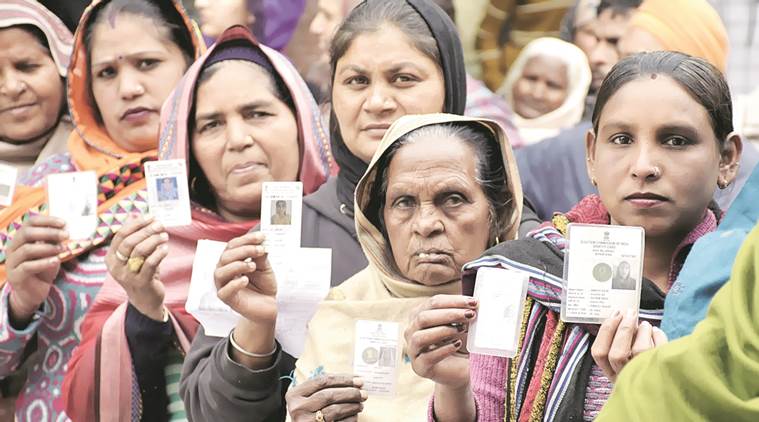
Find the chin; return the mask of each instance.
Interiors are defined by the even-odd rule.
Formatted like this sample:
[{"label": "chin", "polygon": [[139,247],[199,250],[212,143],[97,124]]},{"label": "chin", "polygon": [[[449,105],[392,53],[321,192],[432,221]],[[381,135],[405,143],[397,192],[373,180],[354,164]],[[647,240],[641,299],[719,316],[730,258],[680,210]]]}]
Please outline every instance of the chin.
[{"label": "chin", "polygon": [[441,269],[424,270],[420,271],[416,274],[411,274],[408,278],[418,284],[426,286],[437,286],[447,284],[451,282],[460,280],[460,273],[449,268]]}]

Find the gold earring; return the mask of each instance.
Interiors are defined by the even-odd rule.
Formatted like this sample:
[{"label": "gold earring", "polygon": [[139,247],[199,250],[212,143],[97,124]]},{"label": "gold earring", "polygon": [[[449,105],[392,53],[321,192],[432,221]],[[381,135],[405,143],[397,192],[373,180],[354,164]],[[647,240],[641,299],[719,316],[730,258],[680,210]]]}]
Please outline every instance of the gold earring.
[{"label": "gold earring", "polygon": [[593,177],[591,177],[591,182],[593,185],[593,186],[597,187],[597,182],[595,178]]}]

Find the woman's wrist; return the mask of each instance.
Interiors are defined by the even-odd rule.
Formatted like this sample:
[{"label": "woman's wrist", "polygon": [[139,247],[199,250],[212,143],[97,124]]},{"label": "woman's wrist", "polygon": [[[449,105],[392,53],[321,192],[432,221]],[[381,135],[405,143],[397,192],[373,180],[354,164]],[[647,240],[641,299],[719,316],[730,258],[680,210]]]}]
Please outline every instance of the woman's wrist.
[{"label": "woman's wrist", "polygon": [[434,405],[433,410],[436,421],[440,422],[455,421],[475,421],[477,416],[475,401],[471,390],[471,386],[468,381],[465,385],[459,386],[450,386],[439,384],[435,384],[434,395]]},{"label": "woman's wrist", "polygon": [[166,310],[162,303],[157,304],[147,304],[130,298],[129,303],[139,312],[146,317],[159,322],[166,322],[168,315]]},{"label": "woman's wrist", "polygon": [[[230,335],[234,339],[235,347],[229,347],[229,355],[232,360],[248,368],[256,370],[269,367],[276,358],[276,353],[271,352],[276,349],[274,330],[274,324],[261,324],[242,319],[236,326]],[[259,357],[254,357],[250,355],[262,355]]]},{"label": "woman's wrist", "polygon": [[9,314],[11,325],[15,328],[24,328],[29,325],[36,311],[40,305],[34,306],[33,307],[27,306],[19,302],[17,295],[12,291],[11,291],[8,298]]}]

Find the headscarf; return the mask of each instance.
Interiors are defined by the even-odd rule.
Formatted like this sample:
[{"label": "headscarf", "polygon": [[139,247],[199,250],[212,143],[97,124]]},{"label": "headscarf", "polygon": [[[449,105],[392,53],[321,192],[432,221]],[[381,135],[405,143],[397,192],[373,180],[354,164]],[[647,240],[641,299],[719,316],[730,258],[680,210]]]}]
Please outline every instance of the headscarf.
[{"label": "headscarf", "polygon": [[[221,59],[240,59],[252,55],[259,59],[267,60],[274,77],[284,82],[294,100],[300,150],[300,167],[298,179],[304,183],[304,193],[314,192],[327,178],[332,160],[326,150],[327,140],[321,126],[319,109],[296,70],[283,55],[258,43],[244,26],[235,26],[225,31],[207,53],[192,65],[165,103],[161,114],[160,159],[183,159],[189,162],[191,136],[188,130],[199,76],[207,66]],[[132,413],[139,399],[132,371],[132,363],[124,327],[128,297],[120,285],[109,276],[82,324],[82,340],[72,356],[64,386],[67,415],[74,420],[94,420],[97,413],[103,421],[128,421],[139,415]],[[197,321],[184,310],[197,240],[208,239],[225,242],[242,235],[258,224],[258,219],[240,223],[226,222],[214,213],[195,205],[192,212],[193,220],[191,225],[169,229],[169,254],[160,267],[160,278],[166,289],[164,304],[170,312],[170,317],[181,348],[186,353],[197,329]],[[243,55],[238,53],[242,47],[251,50]]]},{"label": "headscarf", "polygon": [[[372,224],[368,216],[373,186],[381,170],[378,165],[388,149],[405,135],[421,127],[437,124],[460,123],[484,126],[498,143],[512,206],[504,210],[499,220],[504,222],[497,235],[502,239],[515,239],[519,224],[523,200],[518,172],[508,140],[502,128],[492,120],[471,118],[448,114],[430,114],[426,115],[409,115],[399,118],[387,131],[356,190],[355,216],[358,239],[369,262],[369,266],[329,292],[328,298],[320,304],[309,324],[305,350],[296,363],[294,375],[295,383],[302,382],[323,371],[329,373],[352,373],[351,368],[355,320],[398,321],[402,332],[408,322],[412,310],[431,296],[438,294],[461,294],[461,284],[458,280],[439,286],[427,286],[409,281],[398,269],[387,241],[379,228]],[[366,421],[403,420],[425,420],[428,401],[435,383],[415,375],[408,360],[404,359],[399,362],[395,396],[391,398],[369,397],[359,418]],[[399,353],[406,348],[401,338]]]},{"label": "headscarf", "polygon": [[498,93],[514,108],[513,88],[522,75],[524,69],[529,59],[538,56],[557,58],[566,64],[568,85],[566,98],[562,105],[555,110],[533,119],[524,118],[515,112],[515,122],[522,136],[527,144],[535,143],[557,134],[563,129],[572,127],[580,121],[584,112],[585,100],[592,78],[586,55],[575,45],[555,38],[545,37],[530,42],[522,51],[512,65]]},{"label": "headscarf", "polygon": [[612,395],[596,421],[645,421],[656,420],[713,421],[718,420],[747,422],[759,420],[759,327],[756,322],[759,315],[759,226],[755,226],[740,249],[730,279],[715,295],[706,318],[697,325],[693,333],[640,355],[627,364],[619,376]]},{"label": "headscarf", "polygon": [[[69,109],[77,129],[71,133],[68,143],[71,159],[78,171],[92,170],[97,173],[99,182],[98,197],[98,228],[94,238],[82,241],[71,241],[67,243],[68,250],[58,256],[63,260],[69,260],[109,240],[111,235],[120,227],[125,215],[121,200],[130,197],[145,188],[141,163],[157,155],[155,150],[138,153],[129,153],[117,146],[110,137],[102,124],[97,123],[93,106],[89,101],[90,89],[89,72],[87,68],[84,36],[95,10],[106,4],[109,0],[95,0],[85,11],[75,36],[75,42],[68,73],[68,95]],[[0,284],[5,281],[5,250],[15,232],[30,215],[45,213],[47,197],[44,187],[32,188],[18,186],[15,192],[13,205],[0,212]],[[179,0],[160,0],[175,11],[186,27],[195,48],[195,58],[205,49],[199,33]]]},{"label": "headscarf", "polygon": [[630,22],[630,28],[635,27],[642,29],[648,32],[661,42],[665,50],[677,51],[705,59],[726,74],[729,49],[729,41],[726,29],[716,10],[711,6],[707,0],[645,0],[636,11]]},{"label": "headscarf", "polygon": [[[430,0],[405,0],[427,24],[437,44],[441,59],[439,64],[443,71],[445,91],[445,98],[443,112],[448,113],[463,115],[466,103],[466,73],[464,65],[463,51],[457,29],[445,12]],[[351,152],[345,143],[340,132],[339,123],[333,111],[330,122],[331,141],[334,155],[340,169],[337,180],[337,194],[340,202],[353,213],[353,201],[355,188],[358,181],[366,171],[368,165]],[[381,0],[367,0],[356,6],[355,10],[365,6],[370,1],[383,1]],[[335,69],[333,64],[332,73],[334,79]]]},{"label": "headscarf", "polygon": [[[44,34],[47,48],[61,78],[65,78],[73,43],[73,36],[61,20],[38,2],[29,0],[6,0],[0,3],[0,29],[23,25],[33,26]],[[70,122],[66,116],[59,116],[59,122],[51,131],[46,133],[38,139],[20,144],[16,144],[8,142],[0,142],[0,162],[6,162],[21,170],[25,170],[45,159],[51,155],[65,150],[65,141],[71,130]]]}]

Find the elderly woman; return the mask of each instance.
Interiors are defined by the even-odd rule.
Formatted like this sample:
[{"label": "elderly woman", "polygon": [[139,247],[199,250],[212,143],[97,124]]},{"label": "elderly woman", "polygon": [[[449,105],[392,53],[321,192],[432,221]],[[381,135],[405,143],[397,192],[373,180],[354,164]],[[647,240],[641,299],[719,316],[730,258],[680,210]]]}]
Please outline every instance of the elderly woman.
[{"label": "elderly woman", "polygon": [[22,172],[52,155],[66,151],[66,140],[72,129],[71,122],[65,111],[65,78],[73,43],[73,36],[58,18],[36,1],[24,0],[7,0],[0,3],[0,163],[9,164]]},{"label": "elderly woman", "polygon": [[[106,258],[109,276],[82,325],[82,342],[74,352],[68,370],[64,389],[67,414],[74,420],[125,420],[162,420],[186,417],[177,389],[181,365],[197,329],[197,322],[184,310],[197,240],[202,239],[226,241],[244,234],[259,222],[262,182],[302,180],[305,193],[311,192],[326,180],[329,170],[328,156],[319,154],[327,147],[316,105],[294,68],[282,55],[255,42],[245,28],[234,27],[224,32],[212,49],[193,65],[178,85],[162,114],[162,136],[159,150],[161,159],[185,159],[189,170],[190,198],[193,202],[192,222],[189,226],[166,229],[148,217],[130,218],[115,236]],[[136,268],[126,258],[142,259],[144,263]]]},{"label": "elderly woman", "polygon": [[498,93],[504,96],[515,112],[515,122],[526,143],[532,144],[558,134],[560,130],[570,128],[580,122],[584,111],[585,101],[591,81],[591,73],[586,56],[581,49],[570,43],[554,38],[538,38],[526,45],[510,68],[505,80]]},{"label": "elderly woman", "polygon": [[[26,351],[36,347],[46,363],[32,366],[26,385],[17,402],[17,416],[20,421],[66,420],[60,398],[61,386],[69,359],[80,338],[80,324],[107,275],[104,258],[114,234],[121,226],[124,214],[139,204],[138,191],[146,187],[141,162],[155,156],[158,142],[160,108],[173,86],[204,47],[179,1],[106,0],[93,2],[83,16],[76,34],[68,75],[68,103],[76,129],[69,136],[67,153],[53,156],[28,171],[25,181],[35,188],[17,186],[13,205],[0,211],[0,283],[4,283],[0,304],[0,350],[3,356],[0,366],[0,377],[6,376],[27,358]],[[98,232],[91,240],[70,240],[63,221],[46,215],[47,201],[46,189],[41,185],[49,174],[71,171],[95,171],[98,177]]]},{"label": "elderly woman", "polygon": [[[450,316],[425,325],[427,311],[420,312],[411,334],[412,348],[424,352],[412,357],[417,373],[437,382],[431,414],[438,421],[549,420],[592,420],[599,412],[619,371],[635,355],[667,341],[662,331],[657,328],[665,298],[695,241],[715,228],[722,214],[714,209],[712,198],[715,188],[724,189],[735,179],[741,150],[741,138],[732,131],[729,88],[720,71],[705,61],[679,53],[659,52],[626,57],[614,67],[600,88],[591,130],[586,137],[587,170],[600,194],[587,196],[566,214],[555,214],[553,219],[524,239],[504,243],[488,251],[483,259],[468,264],[464,271],[464,283],[472,283],[478,268],[488,264],[529,273],[530,283],[525,304],[518,354],[512,359],[472,353],[468,366],[452,353],[434,353],[441,341],[434,330],[452,322],[461,322],[466,306],[443,306]],[[562,279],[568,223],[637,226],[646,230],[640,308],[615,313],[599,326],[561,322]]]},{"label": "elderly woman", "polygon": [[[443,114],[402,117],[388,130],[357,189],[355,208],[359,238],[370,265],[331,291],[310,322],[305,349],[294,370],[294,385],[287,394],[287,408],[292,421],[351,419],[360,413],[360,420],[423,419],[433,384],[414,375],[406,358],[399,359],[405,347],[397,334],[398,351],[391,363],[398,367],[395,397],[368,397],[361,390],[364,381],[345,374],[351,373],[355,319],[392,321],[404,327],[411,310],[430,296],[443,293],[454,294],[460,291],[460,267],[500,239],[514,239],[518,227],[522,201],[519,181],[507,140],[497,123]],[[217,267],[216,280],[221,298],[244,317],[229,337],[235,340],[219,354],[215,354],[201,390],[184,395],[193,419],[217,418],[229,421],[284,419],[285,405],[282,395],[288,383],[287,375],[293,371],[293,359],[282,352],[274,337],[276,279],[259,247],[263,237],[254,233],[230,242]],[[253,270],[243,259],[252,254],[256,265]],[[255,331],[257,336],[236,337],[243,330]]]}]

